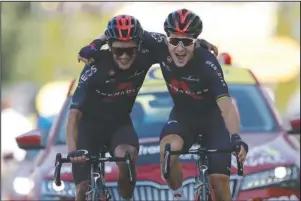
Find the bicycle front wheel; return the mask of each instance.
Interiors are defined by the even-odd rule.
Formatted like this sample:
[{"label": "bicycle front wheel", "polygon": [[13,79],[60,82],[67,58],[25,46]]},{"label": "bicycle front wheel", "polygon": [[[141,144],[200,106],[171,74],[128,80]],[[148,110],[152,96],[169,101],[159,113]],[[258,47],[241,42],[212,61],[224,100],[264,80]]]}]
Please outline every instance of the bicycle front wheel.
[{"label": "bicycle front wheel", "polygon": [[202,184],[196,188],[195,193],[195,201],[211,201],[212,199],[211,200],[210,190],[211,190],[209,186],[205,184]]},{"label": "bicycle front wheel", "polygon": [[109,201],[109,200],[106,195],[101,195],[101,193],[99,191],[95,190],[91,190],[86,196],[86,201]]}]

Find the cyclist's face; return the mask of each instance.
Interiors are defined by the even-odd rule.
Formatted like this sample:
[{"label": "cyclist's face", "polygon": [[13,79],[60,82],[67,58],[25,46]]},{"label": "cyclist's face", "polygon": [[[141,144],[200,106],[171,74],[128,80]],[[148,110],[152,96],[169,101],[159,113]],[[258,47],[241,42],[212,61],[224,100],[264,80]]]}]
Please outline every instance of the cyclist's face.
[{"label": "cyclist's face", "polygon": [[172,58],[177,67],[184,67],[191,58],[192,58],[195,46],[196,39],[190,38],[186,36],[181,35],[177,35],[171,34],[167,39],[168,44],[168,48]]},{"label": "cyclist's face", "polygon": [[133,41],[127,41],[125,42],[121,41],[117,41],[113,42],[111,47],[110,48],[111,52],[112,51],[115,62],[118,64],[119,68],[123,69],[124,70],[129,69],[133,63],[135,59],[137,54],[138,46],[137,42],[132,40]]}]

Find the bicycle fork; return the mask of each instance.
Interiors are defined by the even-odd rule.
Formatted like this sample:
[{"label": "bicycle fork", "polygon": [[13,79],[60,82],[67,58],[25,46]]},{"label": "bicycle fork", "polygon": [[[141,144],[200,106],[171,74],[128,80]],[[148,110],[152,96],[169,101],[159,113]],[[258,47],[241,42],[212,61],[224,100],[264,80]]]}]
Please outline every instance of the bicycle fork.
[{"label": "bicycle fork", "polygon": [[210,184],[208,178],[208,158],[205,154],[205,156],[200,155],[199,158],[197,162],[197,167],[199,171],[199,176],[196,176],[195,179],[195,188],[194,186],[195,192],[195,201],[209,201],[211,200],[210,191]]},{"label": "bicycle fork", "polygon": [[105,185],[104,176],[104,163],[101,163],[100,168],[95,162],[95,164],[91,164],[91,179],[90,177],[91,183],[90,189],[86,194],[86,200],[92,200],[92,201],[96,200],[105,201],[109,201],[111,198],[111,196],[107,189]]}]

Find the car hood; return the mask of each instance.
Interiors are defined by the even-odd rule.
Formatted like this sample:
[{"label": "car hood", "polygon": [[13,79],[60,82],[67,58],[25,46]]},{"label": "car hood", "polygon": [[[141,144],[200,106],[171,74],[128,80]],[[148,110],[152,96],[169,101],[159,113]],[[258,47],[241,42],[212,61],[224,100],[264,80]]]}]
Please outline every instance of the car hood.
[{"label": "car hood", "polygon": [[[242,137],[249,145],[249,150],[244,166],[244,174],[248,174],[262,171],[274,168],[278,166],[291,165],[297,165],[300,169],[300,153],[291,146],[286,139],[285,135],[278,133],[254,133],[252,134],[243,134]],[[137,169],[138,173],[137,178],[139,180],[143,180],[151,178],[158,183],[166,183],[161,179],[159,155],[160,148],[159,147],[159,138],[145,138],[140,140],[140,145],[139,156],[137,162]],[[185,178],[193,178],[195,175],[195,166],[196,156],[190,155],[184,155],[180,157],[184,175]],[[109,181],[116,181],[118,171],[115,163],[107,163],[105,171],[106,173],[106,179]],[[64,164],[61,171],[61,176],[62,180],[67,180],[72,181],[71,165],[67,164]],[[231,171],[232,175],[237,175],[237,167],[236,158],[232,155],[232,166]],[[53,178],[54,169],[54,165],[53,165],[45,176],[47,179]],[[64,152],[65,147],[55,147],[56,151],[54,152]],[[54,164],[55,155],[51,156],[51,164]],[[157,175],[154,177],[150,177],[150,175]],[[197,148],[196,146],[191,148]]]},{"label": "car hood", "polygon": [[25,160],[21,161],[18,165],[18,167],[14,173],[14,177],[28,177],[29,173],[30,174],[33,164],[31,160]]}]

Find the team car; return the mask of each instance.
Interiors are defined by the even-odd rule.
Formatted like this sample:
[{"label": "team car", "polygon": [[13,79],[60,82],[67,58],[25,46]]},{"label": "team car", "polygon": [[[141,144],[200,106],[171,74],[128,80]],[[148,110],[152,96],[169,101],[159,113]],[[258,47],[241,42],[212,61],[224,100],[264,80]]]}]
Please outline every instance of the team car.
[{"label": "team car", "polygon": [[[236,158],[232,157],[232,163],[230,184],[233,200],[300,200],[300,153],[288,136],[297,134],[300,129],[300,125],[293,128],[287,123],[283,122],[280,118],[269,95],[260,84],[250,70],[243,68],[237,68],[230,65],[226,62],[223,66],[224,75],[229,87],[229,90],[240,117],[241,136],[249,145],[249,151],[244,166],[244,176],[237,176],[237,169]],[[172,100],[168,92],[159,66],[155,64],[149,71],[146,79],[140,91],[131,114],[135,128],[139,136],[140,146],[139,157],[137,161],[137,182],[134,194],[134,200],[156,200],[161,201],[172,200],[172,194],[160,174],[159,147],[159,135],[173,105]],[[67,153],[66,142],[66,123],[73,92],[77,84],[73,80],[66,100],[58,118],[52,129],[46,144],[42,143],[38,134],[23,135],[17,138],[19,147],[25,149],[42,149],[35,163],[35,168],[30,177],[33,185],[27,200],[74,200],[75,190],[70,164],[64,164],[61,171],[62,186],[56,186],[53,182],[55,154],[60,153]],[[194,200],[194,179],[196,172],[196,157],[192,155],[180,156],[184,177],[184,192],[189,200]],[[117,187],[117,166],[113,163],[107,163],[105,170],[105,179],[113,200],[120,200]],[[126,89],[129,94],[131,89]]]}]

